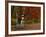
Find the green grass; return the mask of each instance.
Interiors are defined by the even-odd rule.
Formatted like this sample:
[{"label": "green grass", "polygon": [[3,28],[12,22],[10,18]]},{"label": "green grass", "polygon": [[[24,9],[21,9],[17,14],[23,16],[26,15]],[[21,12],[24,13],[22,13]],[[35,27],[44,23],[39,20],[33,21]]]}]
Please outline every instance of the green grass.
[{"label": "green grass", "polygon": [[32,19],[30,20],[25,20],[24,24],[29,24],[40,23],[40,20],[38,19]]}]

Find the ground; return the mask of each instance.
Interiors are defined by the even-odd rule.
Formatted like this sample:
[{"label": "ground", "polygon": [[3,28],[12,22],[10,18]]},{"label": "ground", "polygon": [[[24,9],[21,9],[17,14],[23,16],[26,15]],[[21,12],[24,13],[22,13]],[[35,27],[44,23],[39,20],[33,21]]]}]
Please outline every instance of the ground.
[{"label": "ground", "polygon": [[16,27],[13,25],[12,27],[12,31],[19,30],[39,30],[40,28],[40,23],[37,23],[33,24],[25,24],[24,26],[20,26]]}]

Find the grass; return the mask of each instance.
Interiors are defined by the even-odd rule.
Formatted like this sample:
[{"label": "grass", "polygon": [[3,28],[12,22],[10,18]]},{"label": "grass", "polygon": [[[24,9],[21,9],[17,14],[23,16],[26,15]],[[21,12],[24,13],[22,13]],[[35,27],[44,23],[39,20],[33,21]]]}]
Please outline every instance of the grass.
[{"label": "grass", "polygon": [[[31,24],[40,23],[40,19],[28,19],[26,20],[22,20],[25,22],[22,24]],[[14,24],[16,24],[16,19],[13,19],[12,22]]]},{"label": "grass", "polygon": [[30,20],[25,20],[24,24],[30,24],[39,23],[41,21],[38,19],[32,19]]}]

